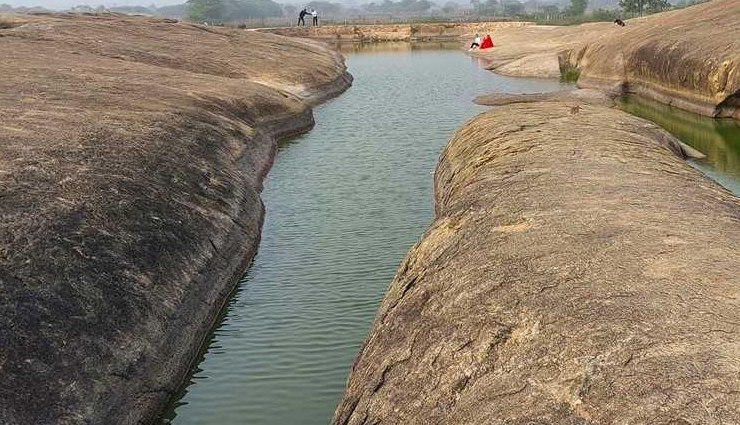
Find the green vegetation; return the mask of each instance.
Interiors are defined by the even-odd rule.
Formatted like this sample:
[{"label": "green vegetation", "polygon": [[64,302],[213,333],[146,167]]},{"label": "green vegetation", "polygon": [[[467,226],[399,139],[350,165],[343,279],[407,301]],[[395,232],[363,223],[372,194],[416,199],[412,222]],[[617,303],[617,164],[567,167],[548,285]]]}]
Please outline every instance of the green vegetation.
[{"label": "green vegetation", "polygon": [[674,7],[677,8],[682,8],[689,7],[694,5],[708,2],[713,0],[679,0],[675,2],[674,3]]},{"label": "green vegetation", "polygon": [[[732,119],[716,119],[698,115],[670,106],[635,96],[622,96],[616,99],[616,103],[619,108],[634,115],[650,120],[663,128],[685,143],[707,156],[699,164],[706,164],[735,178],[740,180],[740,122]],[[733,181],[729,187],[734,191],[739,187],[737,181]]]},{"label": "green vegetation", "polygon": [[571,0],[571,4],[568,9],[569,15],[579,16],[584,14],[588,5],[588,0]]},{"label": "green vegetation", "polygon": [[648,13],[656,13],[664,10],[670,7],[668,0],[620,0],[620,7],[626,12],[639,14]]},{"label": "green vegetation", "polygon": [[576,67],[571,64],[567,63],[560,67],[561,76],[560,77],[560,83],[576,83],[580,76],[581,71]]},{"label": "green vegetation", "polygon": [[524,6],[519,0],[486,0],[484,3],[479,0],[471,0],[470,4],[476,12],[482,15],[514,16],[521,14],[524,10]]},{"label": "green vegetation", "polygon": [[592,22],[612,22],[615,18],[626,19],[626,15],[618,10],[606,10],[601,9],[580,15],[572,15],[564,13],[559,13],[546,14],[542,13],[529,15],[526,19],[529,21],[541,24],[565,26],[570,25],[577,25]]},{"label": "green vegetation", "polygon": [[192,20],[203,22],[224,22],[258,18],[273,17],[282,16],[283,12],[281,6],[271,0],[189,0],[186,4],[187,17]]}]

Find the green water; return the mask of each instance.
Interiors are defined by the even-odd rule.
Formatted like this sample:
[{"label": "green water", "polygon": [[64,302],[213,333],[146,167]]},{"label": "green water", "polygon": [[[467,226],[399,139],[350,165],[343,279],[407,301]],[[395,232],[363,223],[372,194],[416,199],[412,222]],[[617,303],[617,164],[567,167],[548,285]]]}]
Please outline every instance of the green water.
[{"label": "green water", "polygon": [[315,109],[316,127],[308,134],[280,145],[276,161],[266,180],[263,195],[266,214],[259,251],[250,269],[241,282],[187,387],[161,422],[181,425],[200,424],[328,424],[341,395],[352,362],[369,329],[379,303],[402,258],[433,219],[432,174],[439,154],[456,128],[483,109],[470,101],[485,92],[538,92],[562,89],[557,82],[538,79],[515,79],[494,75],[458,50],[445,50],[449,45],[434,43],[420,45],[386,44],[345,46],[348,66],[356,81],[345,94]]},{"label": "green water", "polygon": [[729,119],[714,119],[684,111],[680,109],[655,102],[631,96],[617,98],[617,104],[619,108],[634,115],[650,120],[668,131],[680,140],[704,154],[707,158],[691,161],[692,165],[706,174],[736,194],[740,196],[740,121]]}]

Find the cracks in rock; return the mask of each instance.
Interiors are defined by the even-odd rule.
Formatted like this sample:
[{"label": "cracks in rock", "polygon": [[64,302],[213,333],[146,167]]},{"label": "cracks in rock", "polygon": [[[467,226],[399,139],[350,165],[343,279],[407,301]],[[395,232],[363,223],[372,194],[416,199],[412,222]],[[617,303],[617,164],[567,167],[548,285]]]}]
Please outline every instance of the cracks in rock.
[{"label": "cracks in rock", "polygon": [[548,290],[557,288],[561,285],[560,284],[559,282],[555,282],[554,284],[550,285],[546,285],[540,288],[539,293],[540,294],[541,294]]},{"label": "cracks in rock", "polygon": [[525,382],[521,387],[510,391],[500,392],[502,393],[497,393],[492,396],[494,399],[499,398],[503,398],[519,394],[523,392],[528,386],[528,382]]},{"label": "cracks in rock", "polygon": [[[366,391],[361,397],[365,397],[370,398],[374,396],[386,382],[388,372],[394,367],[404,363],[411,359],[413,353],[413,349],[416,343],[418,336],[421,332],[416,332],[413,337],[409,345],[407,355],[400,359],[385,365],[377,381],[372,387],[369,392]],[[350,403],[350,407],[347,409],[343,409],[344,411],[348,410],[348,412],[339,425],[347,425],[354,415],[360,402],[360,398],[358,398]],[[365,424],[367,423],[372,424],[381,423],[378,421],[368,422],[368,413],[367,408],[363,413],[360,423]]]},{"label": "cracks in rock", "polygon": [[141,392],[143,394],[166,393],[164,394],[170,395],[174,395],[175,391],[169,389],[162,387],[164,388],[158,388],[148,389]]},{"label": "cracks in rock", "polygon": [[421,278],[421,276],[416,275],[411,278],[404,283],[401,295],[394,301],[392,305],[388,307],[388,308],[383,316],[379,322],[384,323],[387,317],[398,305],[403,299],[408,292],[408,291],[412,289]]},{"label": "cracks in rock", "polygon": [[219,256],[221,258],[228,262],[230,261],[230,259],[223,255],[217,247],[212,238],[209,237],[208,240],[211,245],[213,249],[215,254]]},{"label": "cracks in rock", "polygon": [[408,361],[412,357],[413,353],[413,349],[416,343],[418,336],[422,331],[419,331],[414,334],[408,348],[408,354],[404,357],[386,365],[383,369],[378,380],[374,386],[371,392],[370,396],[374,395],[383,386],[386,381],[386,374],[394,367],[404,363]]},{"label": "cracks in rock", "polygon": [[[341,425],[347,425],[354,414],[355,411],[360,401],[358,397],[357,399],[353,400],[350,405],[348,410],[349,410],[347,414],[344,419],[338,424]],[[365,415],[367,415],[367,412],[365,412]]]},{"label": "cracks in rock", "polygon": [[[458,381],[453,388],[453,398],[449,408],[453,409],[461,396],[468,388],[480,379],[494,370],[494,366],[498,359],[496,352],[498,348],[505,344],[510,339],[512,332],[512,327],[496,322],[495,324],[499,327],[496,334],[486,350],[486,356],[490,361],[477,364],[475,360],[471,363],[470,367],[475,367],[475,371],[471,373],[466,373],[463,378]],[[455,351],[458,352],[467,347],[471,346],[477,338],[470,338],[468,341]],[[521,392],[526,387],[525,383],[525,387],[512,392],[511,395]],[[508,393],[502,393],[503,396]]]},{"label": "cracks in rock", "polygon": [[109,375],[123,380],[130,381],[132,377],[131,375],[123,372],[111,372]]},{"label": "cracks in rock", "polygon": [[417,282],[420,276],[416,276],[410,280],[404,287],[403,291],[400,297],[399,296],[399,301],[404,298],[408,291],[414,287]]},{"label": "cracks in rock", "polygon": [[623,362],[622,367],[626,367],[631,363],[634,358],[634,352],[630,352],[628,358]]}]

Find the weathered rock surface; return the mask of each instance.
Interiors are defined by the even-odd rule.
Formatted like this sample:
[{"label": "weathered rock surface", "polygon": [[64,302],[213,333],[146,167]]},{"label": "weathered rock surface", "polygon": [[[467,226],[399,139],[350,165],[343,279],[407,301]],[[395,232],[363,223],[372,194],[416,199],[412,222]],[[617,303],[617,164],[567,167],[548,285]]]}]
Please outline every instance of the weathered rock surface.
[{"label": "weathered rock surface", "polygon": [[740,10],[740,2],[733,0],[715,0],[689,8],[630,21],[624,31],[618,31],[613,37],[602,37],[587,44],[582,49],[569,52],[570,61],[581,69],[580,87],[598,88],[622,85],[625,92],[634,93],[704,115],[740,118]]},{"label": "weathered rock surface", "polygon": [[735,424],[740,416],[740,236],[740,201],[682,160],[676,140],[655,125],[617,110],[567,99],[503,106],[477,116],[458,131],[443,154],[435,175],[436,221],[405,258],[382,303],[369,336],[353,366],[344,395],[333,419],[333,424]]},{"label": "weathered rock surface", "polygon": [[486,68],[504,75],[528,77],[556,78],[560,76],[559,55],[567,51],[581,48],[585,42],[592,40],[598,37],[615,34],[616,30],[612,24],[602,23],[595,23],[576,26],[551,26],[533,25],[514,28],[503,28],[491,34],[496,47],[489,50],[473,50],[471,55],[484,59],[488,62]]},{"label": "weathered rock surface", "polygon": [[375,42],[425,40],[458,40],[461,36],[471,40],[473,34],[497,31],[503,28],[515,28],[532,25],[531,23],[523,22],[496,22],[462,23],[451,22],[445,23],[394,24],[384,25],[352,25],[308,26],[273,28],[260,29],[259,31],[294,37],[307,37],[329,41],[354,42]]},{"label": "weathered rock surface", "polygon": [[630,20],[624,28],[608,23],[589,24],[573,27],[530,26],[518,28],[504,28],[493,35],[497,47],[490,51],[481,51],[474,54],[490,61],[489,68],[505,75],[554,77],[559,74],[560,63],[568,63],[581,69],[579,87],[618,90],[639,95],[708,116],[740,118],[740,24],[740,2],[733,0],[714,0],[706,3],[683,9]]},{"label": "weathered rock surface", "polygon": [[141,17],[53,15],[0,17],[14,24],[0,33],[0,220],[0,424],[132,424],[150,421],[179,385],[222,304],[256,250],[263,211],[259,195],[262,177],[270,166],[276,148],[275,139],[309,129],[314,122],[308,105],[347,88],[351,80],[339,55],[318,44],[266,34],[210,28]]},{"label": "weathered rock surface", "polygon": [[575,90],[567,90],[552,92],[519,94],[501,93],[493,93],[479,96],[474,99],[474,103],[486,106],[499,106],[522,103],[537,103],[545,101],[574,102],[573,107],[578,107],[581,102],[609,107],[614,106],[614,98],[616,94],[599,90],[587,89],[579,89]]}]

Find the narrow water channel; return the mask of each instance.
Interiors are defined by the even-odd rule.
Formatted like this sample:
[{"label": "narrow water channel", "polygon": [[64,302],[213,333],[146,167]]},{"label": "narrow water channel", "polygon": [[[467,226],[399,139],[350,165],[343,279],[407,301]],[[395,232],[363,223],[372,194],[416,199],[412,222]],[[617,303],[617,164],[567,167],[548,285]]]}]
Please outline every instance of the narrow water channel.
[{"label": "narrow water channel", "polygon": [[187,387],[161,422],[179,424],[306,424],[327,424],[341,395],[351,363],[367,333],[379,303],[404,254],[429,225],[433,217],[432,175],[438,156],[456,127],[483,109],[470,101],[476,96],[488,92],[540,92],[561,89],[556,81],[502,77],[482,69],[477,62],[459,51],[459,47],[434,44],[411,45],[403,43],[352,49],[346,54],[348,66],[355,79],[351,90],[315,110],[316,126],[311,132],[281,145],[277,159],[265,183],[263,197],[267,211],[258,256],[241,282]]},{"label": "narrow water channel", "polygon": [[688,145],[706,155],[704,159],[689,161],[692,165],[740,197],[740,121],[729,119],[715,119],[695,114],[656,102],[632,96],[625,96],[617,99],[617,106],[621,109],[632,114],[649,120],[660,126]]}]

